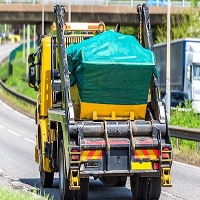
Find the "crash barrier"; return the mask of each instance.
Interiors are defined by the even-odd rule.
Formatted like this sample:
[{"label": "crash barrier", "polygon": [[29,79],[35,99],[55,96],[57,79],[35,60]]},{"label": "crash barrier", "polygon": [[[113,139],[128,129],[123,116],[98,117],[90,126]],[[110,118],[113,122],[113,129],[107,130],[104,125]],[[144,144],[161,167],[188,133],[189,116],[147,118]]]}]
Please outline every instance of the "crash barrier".
[{"label": "crash barrier", "polygon": [[2,88],[4,92],[5,92],[9,95],[22,102],[23,102],[24,105],[31,106],[35,106],[37,105],[36,101],[30,98],[16,92],[10,89],[0,80],[0,88]]},{"label": "crash barrier", "polygon": [[176,138],[176,147],[179,148],[179,139],[184,139],[192,141],[196,141],[196,151],[199,151],[200,134],[200,129],[188,128],[179,127],[175,126],[169,126],[169,128],[171,136]]}]

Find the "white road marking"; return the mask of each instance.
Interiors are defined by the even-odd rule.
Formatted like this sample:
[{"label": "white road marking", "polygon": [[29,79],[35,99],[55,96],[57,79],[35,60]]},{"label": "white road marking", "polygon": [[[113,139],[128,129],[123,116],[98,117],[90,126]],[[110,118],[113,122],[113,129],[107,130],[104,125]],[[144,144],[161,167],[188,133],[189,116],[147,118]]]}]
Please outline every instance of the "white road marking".
[{"label": "white road marking", "polygon": [[21,116],[21,117],[29,119],[29,117],[21,113],[16,110],[13,110],[14,112],[15,113]]},{"label": "white road marking", "polygon": [[0,99],[0,101],[3,105],[4,106],[10,110],[13,111],[13,109],[2,101]]},{"label": "white road marking", "polygon": [[5,129],[5,127],[1,125],[0,124],[0,128]]},{"label": "white road marking", "polygon": [[19,115],[20,115],[25,118],[28,119],[33,120],[31,121],[35,121],[35,119],[33,119],[27,116],[22,113],[21,113],[16,110],[15,110],[8,105],[4,103],[4,102],[0,100],[0,104],[1,102],[5,107],[14,112],[18,114]]},{"label": "white road marking", "polygon": [[27,138],[23,138],[26,140],[34,144],[35,144],[35,141],[32,140]]},{"label": "white road marking", "polygon": [[188,164],[175,161],[172,162],[176,163],[181,164],[181,165],[194,168],[195,169],[200,169],[199,167],[192,165]]},{"label": "white road marking", "polygon": [[167,192],[163,191],[160,192],[168,196],[173,197],[173,199],[182,200],[183,200],[183,198],[177,197]]},{"label": "white road marking", "polygon": [[8,130],[9,132],[19,137],[21,135],[9,129]]},{"label": "white road marking", "polygon": [[[16,132],[9,129],[7,129],[8,131],[9,132],[19,137],[21,137],[21,135],[17,133]],[[36,144],[36,142],[28,138],[24,138],[25,140],[30,142],[34,144]],[[1,125],[0,124],[0,128],[5,129],[5,127]]]}]

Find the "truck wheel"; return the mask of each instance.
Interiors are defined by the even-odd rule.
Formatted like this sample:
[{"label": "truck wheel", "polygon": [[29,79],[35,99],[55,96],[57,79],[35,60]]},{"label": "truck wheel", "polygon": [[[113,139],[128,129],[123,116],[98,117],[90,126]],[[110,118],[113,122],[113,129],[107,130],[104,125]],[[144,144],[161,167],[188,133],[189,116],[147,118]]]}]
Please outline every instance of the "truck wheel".
[{"label": "truck wheel", "polygon": [[80,181],[80,190],[77,190],[75,196],[75,200],[86,200],[88,199],[89,185],[89,178],[81,178]]},{"label": "truck wheel", "polygon": [[64,150],[63,145],[63,141],[60,142],[59,155],[59,187],[61,198],[61,200],[74,200],[75,195],[75,191],[74,190],[70,190],[69,187],[69,180],[67,176],[68,176],[68,174],[66,170],[66,162]]},{"label": "truck wheel", "polygon": [[149,183],[148,189],[148,193],[147,197],[148,199],[152,199],[156,200],[160,198],[161,190],[161,178],[159,177],[151,177]]},{"label": "truck wheel", "polygon": [[140,174],[134,174],[134,175],[130,177],[130,182],[132,195],[134,200],[141,200],[146,199],[147,195],[148,187],[148,183],[149,179],[146,177],[140,177]]},{"label": "truck wheel", "polygon": [[106,186],[112,187],[116,185],[118,183],[119,179],[119,177],[115,176],[102,176],[104,177],[100,178],[101,182]]},{"label": "truck wheel", "polygon": [[119,181],[117,182],[115,186],[122,187],[124,187],[126,185],[127,177],[123,176],[121,176],[120,178],[119,176]]},{"label": "truck wheel", "polygon": [[39,163],[40,179],[42,187],[47,188],[48,188],[52,187],[53,184],[54,174],[53,172],[48,172],[43,169],[43,162],[42,153],[42,149],[40,149],[39,152]]}]

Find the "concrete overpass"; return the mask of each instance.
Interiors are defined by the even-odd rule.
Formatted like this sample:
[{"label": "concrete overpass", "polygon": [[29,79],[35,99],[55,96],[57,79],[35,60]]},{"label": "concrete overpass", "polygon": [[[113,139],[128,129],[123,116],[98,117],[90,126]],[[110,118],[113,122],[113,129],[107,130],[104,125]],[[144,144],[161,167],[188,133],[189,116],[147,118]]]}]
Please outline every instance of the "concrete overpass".
[{"label": "concrete overpass", "polygon": [[[95,22],[104,21],[108,25],[115,25],[120,21],[121,25],[138,26],[137,7],[128,5],[71,5],[71,21],[76,22],[82,21],[83,22]],[[53,9],[54,5],[30,4],[17,4],[11,3],[13,4],[0,4],[0,23],[17,24],[41,24],[42,18],[42,11],[44,8],[44,21],[46,24],[54,22],[55,16]],[[162,23],[163,16],[167,14],[167,7],[149,7],[151,22],[152,27]],[[181,14],[188,11],[189,7],[175,6],[171,8],[171,14]],[[65,5],[66,14],[65,15],[65,20],[68,21],[68,5]]]},{"label": "concrete overpass", "polygon": [[[76,5],[71,5],[71,21],[78,22],[78,21],[89,22],[97,22],[102,20],[107,24],[111,25],[120,22],[124,25],[137,25],[138,23],[137,14],[137,10],[136,6],[113,5],[105,6],[101,5],[97,6],[91,5],[93,6],[88,6],[84,5],[80,6]],[[14,24],[12,23],[21,24],[36,24],[42,21],[42,4],[0,4],[0,23],[5,23]],[[151,22],[153,26],[161,23],[163,15],[166,15],[167,11],[167,7],[149,7]],[[53,11],[54,5],[44,5],[44,22],[53,22],[55,18]],[[189,7],[173,6],[175,7],[171,7],[171,14],[180,14],[189,10]],[[65,7],[66,12],[65,17],[66,21],[68,21],[68,4]]]}]

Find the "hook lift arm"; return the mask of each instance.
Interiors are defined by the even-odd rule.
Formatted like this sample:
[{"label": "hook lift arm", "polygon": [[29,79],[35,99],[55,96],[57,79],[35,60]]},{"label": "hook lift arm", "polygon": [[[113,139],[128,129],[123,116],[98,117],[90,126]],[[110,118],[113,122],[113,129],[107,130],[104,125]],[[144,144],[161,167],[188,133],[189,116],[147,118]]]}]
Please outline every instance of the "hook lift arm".
[{"label": "hook lift arm", "polygon": [[139,42],[141,45],[143,44],[145,48],[150,49],[153,53],[154,51],[154,45],[153,41],[151,25],[150,20],[150,16],[148,6],[145,4],[140,4],[136,6],[138,7],[137,8],[139,23],[139,29],[138,38]]},{"label": "hook lift arm", "polygon": [[63,100],[62,101],[62,107],[66,112],[66,117],[70,119],[68,120],[73,123],[74,121],[74,112],[70,94],[70,82],[68,66],[66,51],[65,47],[66,47],[65,43],[64,34],[64,20],[65,8],[66,7],[57,5],[55,6],[54,7],[54,11],[56,14],[56,32],[58,43],[59,64],[59,68],[61,79],[61,84]]}]

